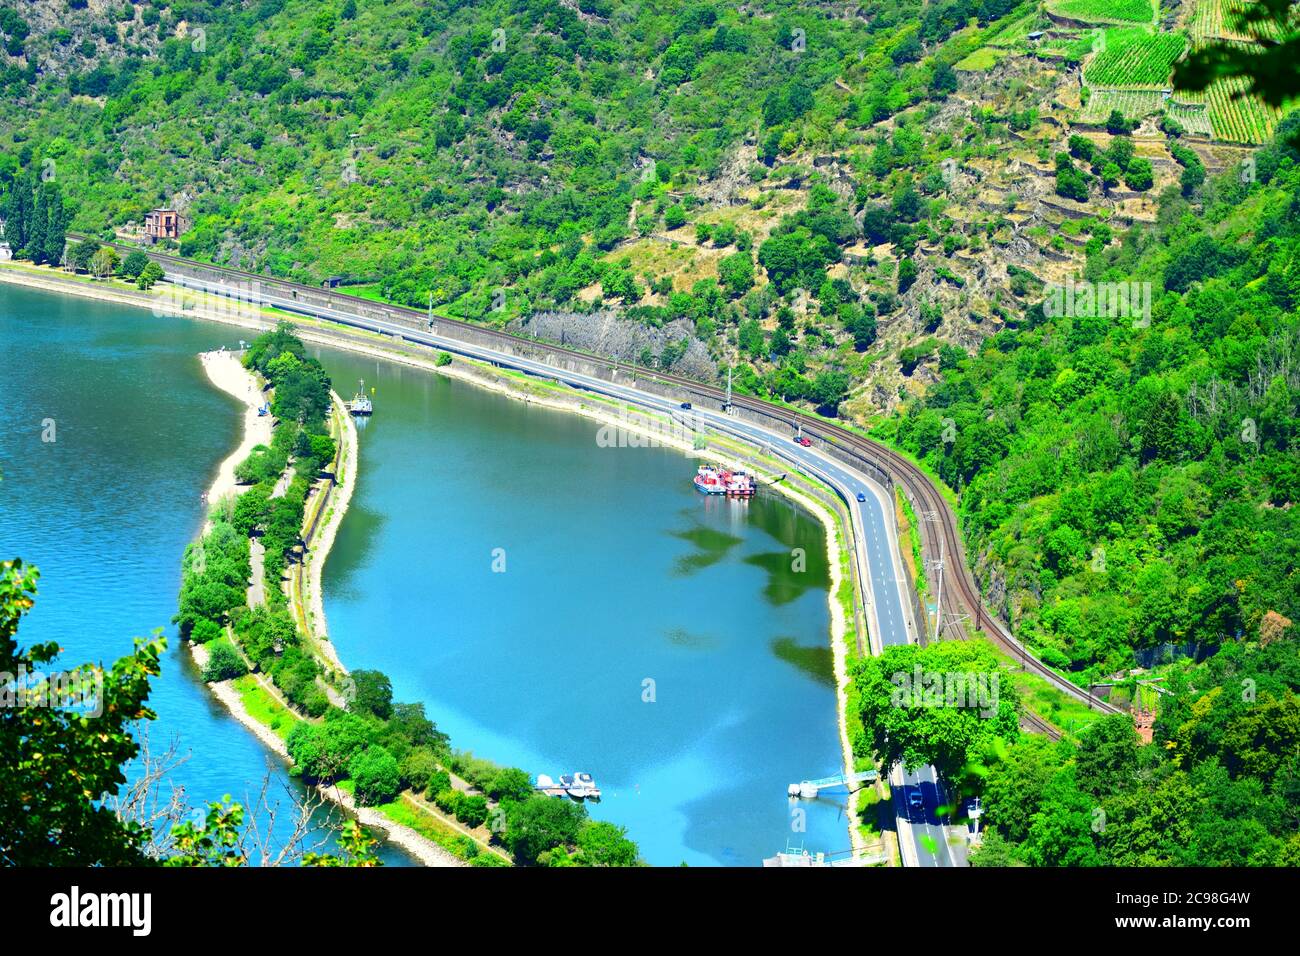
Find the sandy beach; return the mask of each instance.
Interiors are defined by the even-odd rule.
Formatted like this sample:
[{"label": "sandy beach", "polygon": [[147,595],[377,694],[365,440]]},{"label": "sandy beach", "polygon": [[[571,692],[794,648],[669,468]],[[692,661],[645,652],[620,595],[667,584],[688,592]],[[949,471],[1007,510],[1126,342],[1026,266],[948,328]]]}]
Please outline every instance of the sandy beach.
[{"label": "sandy beach", "polygon": [[259,417],[258,408],[265,401],[257,376],[243,367],[236,353],[225,351],[200,353],[200,360],[209,379],[215,386],[244,403],[242,440],[234,452],[222,462],[205,498],[210,505],[227,496],[239,494],[241,490],[235,480],[235,470],[257,444],[270,444],[273,418],[269,415]]}]

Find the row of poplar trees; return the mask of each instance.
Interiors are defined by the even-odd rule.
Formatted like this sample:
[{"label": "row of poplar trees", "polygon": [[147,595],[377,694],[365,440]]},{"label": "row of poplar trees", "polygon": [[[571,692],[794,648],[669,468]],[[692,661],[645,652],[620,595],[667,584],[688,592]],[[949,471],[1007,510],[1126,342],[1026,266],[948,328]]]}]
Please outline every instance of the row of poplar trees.
[{"label": "row of poplar trees", "polygon": [[14,178],[0,205],[0,217],[4,224],[4,239],[9,245],[15,258],[29,259],[37,264],[48,263],[59,266],[63,262],[69,216],[65,210],[60,186],[52,181],[43,181],[31,170]]}]

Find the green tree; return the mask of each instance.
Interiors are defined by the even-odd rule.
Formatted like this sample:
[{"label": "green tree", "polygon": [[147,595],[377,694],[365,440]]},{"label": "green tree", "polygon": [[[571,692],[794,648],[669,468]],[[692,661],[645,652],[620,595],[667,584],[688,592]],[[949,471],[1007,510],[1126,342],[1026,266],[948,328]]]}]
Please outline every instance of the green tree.
[{"label": "green tree", "polygon": [[538,794],[507,807],[507,826],[504,841],[518,862],[527,865],[538,863],[547,851],[574,843],[577,839],[580,828],[586,817],[586,810],[580,805],[568,800],[558,799]]},{"label": "green tree", "polygon": [[754,285],[755,273],[753,261],[749,253],[738,251],[722,258],[718,263],[719,279],[731,298],[738,298],[750,290]]},{"label": "green tree", "polygon": [[118,272],[125,278],[133,280],[139,277],[144,268],[150,261],[147,255],[139,250],[133,250],[125,257]]},{"label": "green tree", "polygon": [[[160,637],[147,641],[136,640],[133,653],[118,660],[108,672],[85,664],[69,672],[68,686],[47,682],[38,688],[47,691],[49,706],[0,706],[0,751],[5,754],[6,772],[0,776],[0,818],[6,822],[0,836],[0,862],[7,866],[125,866],[143,863],[141,827],[121,820],[101,798],[118,794],[126,781],[122,767],[140,751],[130,729],[138,722],[153,719],[154,714],[147,706],[151,679],[160,673],[159,661],[166,642]],[[37,572],[15,560],[0,563],[0,673],[48,673],[60,650],[53,642],[21,648],[17,638],[21,619],[35,604]],[[89,708],[77,690],[91,690]],[[101,712],[93,720],[84,715],[97,709]],[[15,692],[11,684],[2,693]]]},{"label": "green tree", "polygon": [[962,780],[971,768],[987,762],[986,752],[995,740],[1013,740],[1018,737],[1018,702],[1010,682],[1001,680],[998,658],[985,642],[974,640],[963,642],[945,642],[922,648],[912,645],[888,647],[880,657],[866,657],[854,663],[852,677],[867,738],[855,746],[860,756],[872,756],[885,768],[900,763],[911,769],[931,763],[945,779]]},{"label": "green tree", "polygon": [[356,713],[371,714],[385,721],[393,714],[393,701],[391,680],[382,672],[375,670],[357,670],[351,674],[355,694],[349,704],[349,710]]},{"label": "green tree", "polygon": [[348,774],[354,783],[357,802],[364,807],[390,802],[401,790],[401,774],[397,760],[382,746],[372,744],[354,754],[348,764]]},{"label": "green tree", "polygon": [[243,660],[230,642],[224,639],[218,639],[207,642],[208,659],[203,669],[202,677],[205,682],[218,682],[232,679],[247,673],[247,668]]},{"label": "green tree", "polygon": [[629,867],[639,864],[639,852],[636,844],[626,836],[626,828],[604,821],[588,821],[582,824],[577,839],[580,861],[583,865],[597,867]]}]

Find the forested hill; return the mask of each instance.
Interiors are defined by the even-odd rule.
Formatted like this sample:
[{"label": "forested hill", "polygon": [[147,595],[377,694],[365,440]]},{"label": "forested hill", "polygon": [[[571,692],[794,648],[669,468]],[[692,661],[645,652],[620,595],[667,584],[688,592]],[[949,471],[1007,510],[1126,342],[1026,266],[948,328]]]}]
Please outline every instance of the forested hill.
[{"label": "forested hill", "polygon": [[[827,273],[862,236],[863,202],[875,196],[871,242],[893,235],[908,247],[925,234],[941,156],[920,149],[926,116],[958,87],[953,64],[978,47],[1013,0],[884,0],[863,4],[763,0],[740,7],[715,2],[579,0],[336,0],[162,0],[117,4],[37,0],[16,13],[0,0],[5,52],[0,53],[0,191],[22,168],[49,171],[62,186],[75,229],[107,237],[158,205],[177,205],[190,221],[179,248],[186,255],[308,281],[341,275],[352,291],[502,324],[545,309],[570,314],[603,310],[634,319],[630,354],[669,367],[687,353],[706,357],[687,370],[708,376],[743,355],[739,388],[835,408],[865,372],[879,314],[899,311],[893,257],[885,262],[868,303],[849,291],[859,280]],[[869,170],[854,170],[898,116],[898,146],[879,150]],[[898,228],[889,233],[890,203],[897,193]],[[924,201],[912,182],[930,173]]]},{"label": "forested hill", "polygon": [[[1163,197],[1157,226],[1128,231],[1114,248],[1093,248],[1070,311],[1043,299],[1014,327],[989,338],[975,357],[948,350],[938,385],[876,433],[894,437],[961,492],[960,510],[972,556],[987,593],[1044,661],[1098,679],[1135,664],[1135,652],[1149,665],[1175,646],[1208,654],[1225,642],[1268,640],[1288,631],[1300,616],[1300,254],[1300,153],[1275,145],[1257,153],[1253,182],[1232,173],[1207,182],[1200,209],[1173,193]],[[1130,290],[1129,308],[1116,314],[1106,307],[1120,288]]]},{"label": "forested hill", "polygon": [[[634,193],[649,169],[656,182],[683,189],[719,172],[731,146],[762,128],[776,143],[798,123],[800,134],[823,139],[845,113],[870,121],[917,101],[929,87],[935,64],[922,60],[922,40],[942,39],[973,15],[1005,13],[1010,0],[954,0],[922,10],[917,0],[855,6],[762,0],[739,11],[715,3],[530,0],[342,0],[158,1],[109,6],[59,2],[31,4],[29,35],[4,58],[6,150],[32,150],[59,163],[59,175],[77,187],[74,227],[95,230],[137,219],[154,204],[189,200],[194,226],[182,246],[185,254],[229,260],[284,275],[386,277],[388,292],[449,303],[474,290],[485,307],[494,285],[514,286],[522,269],[539,269],[538,291],[575,279],[571,269],[524,263],[540,252],[586,236],[604,250],[626,234]],[[863,87],[851,98],[832,85],[847,69]]]}]

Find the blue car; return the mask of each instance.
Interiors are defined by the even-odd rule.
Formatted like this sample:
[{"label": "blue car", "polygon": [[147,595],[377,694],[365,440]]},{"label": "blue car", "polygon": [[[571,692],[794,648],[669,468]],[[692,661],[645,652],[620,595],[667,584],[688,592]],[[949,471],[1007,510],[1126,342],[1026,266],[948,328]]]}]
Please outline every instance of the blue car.
[{"label": "blue car", "polygon": [[866,502],[866,497],[864,493],[860,492],[856,494],[857,501],[862,502]]}]

